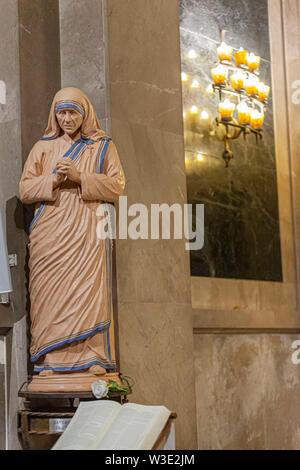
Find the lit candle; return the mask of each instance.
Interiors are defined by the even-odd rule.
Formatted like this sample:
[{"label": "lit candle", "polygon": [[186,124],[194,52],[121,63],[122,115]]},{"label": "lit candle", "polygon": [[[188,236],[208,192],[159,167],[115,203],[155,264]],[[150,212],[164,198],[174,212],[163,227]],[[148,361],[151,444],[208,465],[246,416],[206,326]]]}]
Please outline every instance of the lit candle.
[{"label": "lit candle", "polygon": [[197,114],[199,113],[199,109],[194,105],[189,109],[189,113],[192,114]]},{"label": "lit candle", "polygon": [[197,156],[197,160],[199,161],[203,161],[204,158],[202,154],[200,153],[198,153]]},{"label": "lit candle", "polygon": [[264,100],[268,99],[269,94],[270,90],[270,87],[266,85],[262,82],[258,84],[258,90],[259,100]]},{"label": "lit candle", "polygon": [[242,101],[237,107],[238,114],[238,118],[239,124],[244,125],[249,124],[251,120],[251,110],[246,103],[246,102]]},{"label": "lit candle", "polygon": [[247,51],[242,48],[241,47],[239,51],[234,53],[234,56],[236,63],[238,66],[243,65],[247,65],[247,63],[248,51]]},{"label": "lit candle", "polygon": [[206,120],[209,118],[209,115],[207,111],[205,110],[203,110],[200,115],[200,118]]},{"label": "lit candle", "polygon": [[220,65],[218,65],[218,66],[211,70],[211,71],[215,84],[225,84],[228,76],[228,71],[224,66]]},{"label": "lit candle", "polygon": [[251,115],[251,126],[255,129],[260,129],[263,127],[264,117],[264,113],[261,113],[257,110],[252,110]]},{"label": "lit candle", "polygon": [[245,74],[239,70],[237,72],[232,75],[231,76],[230,78],[234,89],[237,90],[244,89],[245,87]]},{"label": "lit candle", "polygon": [[221,118],[227,120],[231,120],[236,107],[234,103],[231,102],[227,99],[224,100],[224,101],[219,104],[219,108],[221,116]]},{"label": "lit candle", "polygon": [[196,80],[193,80],[191,87],[194,88],[198,88],[199,86],[199,81],[195,79]]},{"label": "lit candle", "polygon": [[181,79],[183,82],[187,82],[189,80],[189,76],[184,72],[182,72],[181,75]]},{"label": "lit candle", "polygon": [[258,93],[259,80],[257,77],[253,76],[248,76],[250,77],[246,80],[245,85],[246,90],[249,95],[257,95]]},{"label": "lit candle", "polygon": [[188,58],[190,59],[194,59],[198,56],[196,52],[194,50],[190,50],[188,53]]},{"label": "lit candle", "polygon": [[250,53],[247,58],[247,61],[250,72],[251,71],[257,70],[259,67],[261,59],[260,57],[255,55],[254,53]]},{"label": "lit candle", "polygon": [[201,134],[209,133],[210,129],[210,118],[209,113],[204,109],[203,109],[200,114],[197,124],[197,131]]},{"label": "lit candle", "polygon": [[188,127],[190,131],[195,132],[197,131],[197,129],[199,121],[199,109],[197,106],[193,105],[192,107],[188,109],[188,115],[185,120],[185,123],[187,127]]},{"label": "lit candle", "polygon": [[214,93],[214,90],[211,84],[209,84],[206,89],[207,94],[209,94],[209,95]]},{"label": "lit candle", "polygon": [[231,48],[233,47],[226,45],[223,41],[220,46],[217,49],[218,54],[220,59],[220,61],[225,61],[223,60],[231,61],[233,49]]}]

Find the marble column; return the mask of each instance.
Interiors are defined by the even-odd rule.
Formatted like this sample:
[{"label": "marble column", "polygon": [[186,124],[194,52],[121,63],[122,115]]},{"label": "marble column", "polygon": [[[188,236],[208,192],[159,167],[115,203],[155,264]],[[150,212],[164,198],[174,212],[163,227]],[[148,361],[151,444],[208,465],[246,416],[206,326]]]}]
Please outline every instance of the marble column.
[{"label": "marble column", "polygon": [[102,127],[109,133],[109,99],[107,81],[108,63],[106,37],[106,0],[81,0],[77,3],[72,0],[59,0],[60,10],[60,36],[61,58],[61,79],[62,87],[74,86],[85,92],[92,102],[94,106]]},{"label": "marble column", "polygon": [[296,255],[295,263],[296,267],[297,279],[298,311],[300,308],[300,210],[299,206],[300,196],[300,187],[299,183],[300,173],[300,162],[299,155],[300,133],[299,123],[300,115],[300,19],[299,2],[296,0],[281,0],[282,28],[283,30],[285,61],[285,83],[287,95],[288,130],[290,162],[290,178],[292,201],[293,222],[294,236],[294,247]]},{"label": "marble column", "polygon": [[47,124],[49,111],[54,95],[60,88],[61,81],[60,72],[60,51],[59,20],[59,0],[43,1],[19,0],[19,19],[20,65],[20,76],[22,124],[22,150],[23,162],[25,161],[34,143],[42,136]]},{"label": "marble column", "polygon": [[[126,194],[128,198],[128,206],[133,203],[143,203],[150,209],[151,203],[186,203],[186,197],[180,72],[179,21],[178,0],[108,0],[108,33],[110,96],[112,135],[119,150],[127,179]],[[196,449],[195,401],[189,263],[189,255],[182,240],[127,240],[117,241],[117,266],[120,356],[122,372],[134,378],[136,383],[131,401],[147,404],[162,404],[178,414],[176,429],[178,449]]]}]

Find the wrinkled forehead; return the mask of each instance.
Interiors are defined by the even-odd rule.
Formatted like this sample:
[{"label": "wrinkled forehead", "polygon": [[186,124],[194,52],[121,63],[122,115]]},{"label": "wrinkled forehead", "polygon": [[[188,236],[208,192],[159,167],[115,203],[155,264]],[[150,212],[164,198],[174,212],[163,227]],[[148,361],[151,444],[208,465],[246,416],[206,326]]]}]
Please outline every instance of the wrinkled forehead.
[{"label": "wrinkled forehead", "polygon": [[55,114],[62,110],[74,110],[78,112],[83,116],[85,115],[85,112],[83,106],[79,102],[72,100],[59,100],[61,101],[57,101],[55,105]]}]

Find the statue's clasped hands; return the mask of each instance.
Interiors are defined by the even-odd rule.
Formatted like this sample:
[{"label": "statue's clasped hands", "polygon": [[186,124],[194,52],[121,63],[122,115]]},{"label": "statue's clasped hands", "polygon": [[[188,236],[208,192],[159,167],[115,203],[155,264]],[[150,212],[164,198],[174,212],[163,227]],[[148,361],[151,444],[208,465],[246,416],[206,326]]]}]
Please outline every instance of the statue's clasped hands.
[{"label": "statue's clasped hands", "polygon": [[67,178],[72,181],[79,184],[81,183],[81,177],[80,173],[77,169],[71,158],[67,157],[62,157],[58,162],[56,166],[56,170],[57,180],[58,184],[60,184],[66,180]]}]

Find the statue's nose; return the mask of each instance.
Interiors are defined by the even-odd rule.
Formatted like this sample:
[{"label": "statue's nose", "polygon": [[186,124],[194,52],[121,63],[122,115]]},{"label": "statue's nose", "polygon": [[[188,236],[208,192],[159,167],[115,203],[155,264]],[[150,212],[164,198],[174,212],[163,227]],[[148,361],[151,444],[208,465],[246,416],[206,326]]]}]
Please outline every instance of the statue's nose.
[{"label": "statue's nose", "polygon": [[71,116],[70,112],[67,112],[65,116],[65,120],[66,122],[70,122],[71,120]]}]

